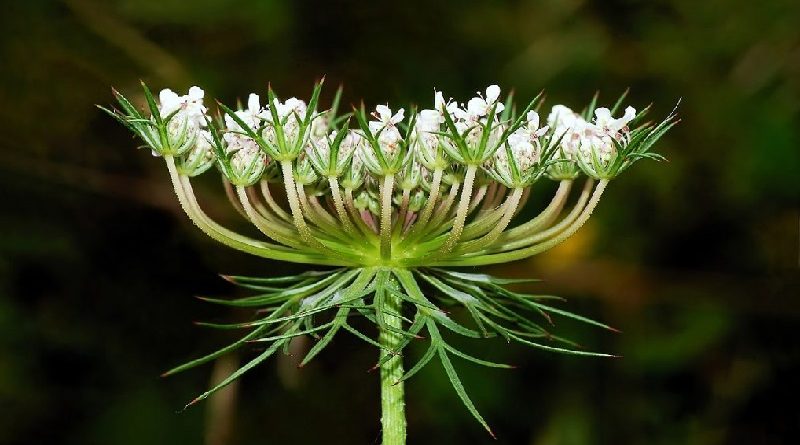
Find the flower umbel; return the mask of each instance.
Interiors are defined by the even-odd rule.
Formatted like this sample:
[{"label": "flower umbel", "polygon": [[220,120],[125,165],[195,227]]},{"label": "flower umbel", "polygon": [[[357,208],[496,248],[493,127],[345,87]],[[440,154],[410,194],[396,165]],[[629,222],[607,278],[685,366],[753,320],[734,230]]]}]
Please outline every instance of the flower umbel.
[{"label": "flower umbel", "polygon": [[[155,98],[143,84],[149,112],[143,113],[115,90],[121,110],[105,110],[134,132],[167,166],[177,198],[189,218],[208,236],[227,246],[262,258],[331,267],[324,271],[277,278],[227,277],[230,281],[257,291],[259,295],[233,300],[207,299],[218,304],[261,309],[253,322],[211,326],[250,330],[234,344],[171,370],[168,375],[203,364],[249,342],[263,343],[267,349],[219,384],[190,403],[204,399],[280,349],[296,336],[313,335],[319,339],[302,360],[303,366],[324,349],[339,332],[348,332],[381,349],[379,366],[383,383],[384,444],[405,444],[405,422],[402,411],[403,382],[436,357],[443,366],[459,397],[483,427],[489,428],[468,397],[449,358],[454,356],[490,367],[510,367],[473,357],[449,345],[443,332],[475,338],[497,337],[549,351],[578,355],[609,356],[585,351],[549,333],[551,316],[564,317],[608,329],[613,328],[552,306],[546,297],[510,291],[505,285],[518,282],[444,268],[489,265],[523,259],[546,251],[570,237],[588,220],[611,180],[643,158],[664,159],[650,149],[678,121],[674,112],[658,124],[643,120],[649,109],[622,108],[625,94],[611,108],[595,107],[596,99],[580,114],[561,104],[552,107],[543,123],[539,96],[518,112],[510,99],[501,103],[501,90],[495,84],[461,104],[435,90],[433,108],[418,110],[377,105],[372,112],[363,107],[338,115],[340,90],[327,110],[319,106],[321,82],[316,85],[308,102],[292,97],[282,102],[270,88],[263,106],[260,95],[250,94],[245,109],[234,110],[220,103],[218,115],[211,115],[204,104],[204,90],[194,86],[183,97],[166,88]],[[195,197],[191,179],[214,166],[222,175],[231,203],[263,236],[259,239],[234,232],[206,215]],[[549,203],[534,217],[524,222],[517,217],[531,195],[535,182],[557,180],[558,187]],[[431,349],[408,371],[404,373],[401,352],[425,330]],[[360,315],[378,326],[377,340],[352,326],[349,316]],[[472,320],[471,327],[454,320],[444,308],[461,305]],[[570,210],[565,211],[573,184],[583,175],[587,177]]]}]

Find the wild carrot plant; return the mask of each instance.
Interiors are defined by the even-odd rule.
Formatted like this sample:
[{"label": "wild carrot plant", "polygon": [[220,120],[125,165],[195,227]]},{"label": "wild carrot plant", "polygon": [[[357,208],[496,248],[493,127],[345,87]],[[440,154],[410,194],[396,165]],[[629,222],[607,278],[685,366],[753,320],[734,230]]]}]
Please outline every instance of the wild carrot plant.
[{"label": "wild carrot plant", "polygon": [[[215,352],[172,369],[167,375],[193,368],[255,341],[265,348],[230,376],[189,403],[201,401],[282,349],[295,337],[309,335],[318,338],[300,363],[307,364],[340,333],[351,334],[378,349],[382,402],[383,445],[406,444],[404,382],[436,358],[469,412],[491,433],[460,381],[452,358],[498,368],[510,367],[472,356],[447,343],[451,334],[477,339],[496,337],[548,351],[577,355],[609,356],[584,350],[550,332],[551,317],[566,317],[606,329],[611,327],[556,307],[554,297],[522,293],[508,289],[507,284],[524,282],[455,269],[511,262],[539,254],[565,241],[588,220],[611,181],[641,159],[663,159],[650,149],[677,121],[674,112],[659,123],[645,121],[646,112],[623,106],[625,94],[609,108],[597,107],[597,97],[580,113],[556,104],[543,120],[539,96],[520,109],[493,84],[463,105],[435,91],[433,108],[408,111],[380,105],[369,113],[363,106],[340,114],[341,89],[327,108],[320,105],[321,82],[315,86],[308,102],[294,98],[281,101],[270,88],[264,104],[257,94],[250,94],[245,108],[235,110],[220,103],[215,114],[204,106],[204,91],[196,86],[181,96],[165,88],[156,99],[143,84],[148,111],[142,112],[116,90],[119,110],[104,110],[136,134],[166,165],[179,203],[192,222],[209,237],[231,248],[268,259],[324,266],[321,270],[281,277],[229,276],[230,281],[254,291],[254,295],[237,299],[207,299],[218,304],[254,309],[252,322],[207,326],[247,331],[239,340]],[[194,193],[191,179],[213,168],[220,173],[232,206],[264,236],[257,240],[220,225],[205,213]],[[539,182],[550,180],[559,183],[550,201],[535,217],[522,221],[518,216]],[[425,339],[430,345],[419,361],[405,370],[402,353],[411,342]],[[362,317],[376,326],[377,336],[357,328],[352,317]],[[449,315],[455,306],[463,308],[471,323],[460,323]],[[567,206],[575,182],[580,182],[573,205]]]}]

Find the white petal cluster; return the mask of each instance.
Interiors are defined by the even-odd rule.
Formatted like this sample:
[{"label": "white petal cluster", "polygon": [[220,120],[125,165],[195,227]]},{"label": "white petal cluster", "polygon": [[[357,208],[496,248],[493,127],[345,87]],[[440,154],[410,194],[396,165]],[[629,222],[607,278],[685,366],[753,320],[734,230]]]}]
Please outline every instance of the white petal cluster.
[{"label": "white petal cluster", "polygon": [[432,170],[436,168],[445,166],[446,162],[439,149],[442,143],[448,143],[448,141],[443,140],[440,134],[445,121],[444,114],[446,111],[452,115],[454,111],[459,106],[454,102],[445,102],[442,92],[434,91],[434,109],[423,109],[417,115],[414,131],[414,141],[415,149],[418,155],[418,160],[427,168]]},{"label": "white petal cluster", "polygon": [[[229,115],[225,115],[225,121],[226,131],[223,135],[226,153],[230,156],[230,164],[235,176],[245,178],[259,176],[263,173],[268,161],[266,156],[260,148],[257,142],[247,134],[246,130]],[[236,116],[252,131],[257,132],[266,118],[265,110],[260,105],[260,97],[255,94],[249,94],[246,109],[235,112]]]},{"label": "white petal cluster", "polygon": [[203,103],[205,92],[200,88],[196,86],[192,86],[186,95],[180,96],[170,89],[161,90],[159,94],[159,109],[161,117],[165,118],[173,113],[177,112],[175,116],[189,121],[192,126],[199,127],[206,127],[205,115],[207,110]]},{"label": "white petal cluster", "polygon": [[483,94],[479,92],[464,105],[451,100],[445,100],[441,91],[434,91],[434,109],[423,109],[418,113],[414,131],[415,145],[419,155],[419,160],[426,168],[431,169],[442,167],[443,160],[440,148],[449,153],[453,158],[457,150],[456,145],[452,138],[443,137],[441,133],[447,133],[451,130],[446,124],[446,115],[450,119],[456,132],[460,135],[466,135],[465,142],[470,148],[477,148],[481,143],[485,131],[489,131],[489,137],[485,145],[490,148],[490,152],[499,145],[501,136],[506,127],[506,123],[500,122],[500,116],[506,106],[499,101],[500,89],[498,85],[489,85]]},{"label": "white petal cluster", "polygon": [[[485,92],[485,97],[478,92],[478,96],[471,98],[466,105],[456,106],[447,106],[445,110],[455,117],[454,125],[459,134],[466,133],[467,144],[471,146],[478,146],[484,135],[484,125],[490,131],[488,146],[495,147],[499,144],[501,135],[505,129],[505,125],[501,123],[499,117],[504,109],[504,104],[498,101],[500,92],[499,85],[490,85]],[[494,113],[489,122],[492,109],[494,109]]]},{"label": "white petal cluster", "polygon": [[527,181],[532,169],[540,163],[543,152],[543,145],[542,138],[549,130],[549,126],[540,127],[540,117],[536,111],[529,111],[526,115],[524,123],[509,135],[505,144],[496,151],[494,157],[487,161],[486,165],[491,176],[507,186],[512,186],[518,183],[523,183]]},{"label": "white petal cluster", "polygon": [[[226,143],[226,150],[228,154],[235,153],[241,151],[250,151],[254,148],[259,149],[258,145],[256,141],[246,134],[245,128],[240,125],[229,115],[225,115],[225,123],[227,131],[222,135]],[[236,116],[251,130],[256,132],[265,118],[265,111],[260,106],[260,99],[258,95],[254,94],[250,94],[248,98],[247,109],[241,110],[235,112]]]},{"label": "white petal cluster", "polygon": [[396,125],[404,120],[404,109],[400,108],[394,115],[388,106],[382,105],[377,105],[372,116],[378,120],[369,122],[369,129],[376,136],[382,152],[390,156],[394,155],[397,151],[402,140],[402,136]]},{"label": "white petal cluster", "polygon": [[162,119],[168,119],[167,126],[168,145],[177,154],[182,154],[192,148],[201,130],[206,127],[206,108],[203,103],[205,93],[201,88],[194,86],[189,89],[188,94],[180,96],[170,89],[164,89],[159,94],[159,114]]},{"label": "white petal cluster", "polygon": [[[394,110],[387,105],[377,105],[369,115],[363,114],[355,128],[342,129],[333,124],[336,116],[327,111],[310,110],[307,102],[294,97],[281,101],[276,98],[271,104],[263,104],[258,94],[248,95],[246,108],[224,114],[224,126],[219,129],[220,147],[228,156],[230,169],[236,178],[247,183],[258,178],[272,161],[270,157],[294,159],[295,177],[299,183],[310,184],[335,176],[342,185],[354,191],[363,186],[373,187],[384,174],[395,174],[399,190],[407,191],[406,196],[415,196],[417,189],[424,190],[435,170],[441,171],[444,185],[458,182],[464,170],[457,166],[465,164],[480,165],[490,177],[510,187],[524,186],[535,180],[546,169],[549,176],[556,179],[573,178],[582,170],[593,175],[592,165],[610,165],[618,146],[626,147],[630,140],[629,123],[637,116],[634,107],[627,107],[622,116],[614,117],[609,108],[597,108],[589,121],[565,105],[552,106],[545,123],[537,111],[528,111],[521,119],[503,116],[505,105],[500,101],[501,89],[496,85],[491,85],[465,102],[459,103],[434,90],[433,107],[421,110],[408,117],[404,108]],[[173,144],[169,150],[184,161],[188,174],[198,174],[213,164],[215,152],[202,88],[192,87],[185,96],[168,89],[160,91],[158,110],[162,118],[169,117],[168,132]]]},{"label": "white petal cluster", "polygon": [[[282,126],[283,136],[286,144],[291,145],[302,143],[299,139],[301,137],[300,132],[301,125],[306,116],[307,108],[307,104],[302,100],[292,97],[282,103],[275,98],[273,107],[274,106],[278,118]],[[279,146],[278,136],[272,114],[269,110],[265,110],[267,124],[264,133],[265,140]],[[302,137],[306,138],[310,135],[307,134]]]},{"label": "white petal cluster", "polygon": [[555,128],[555,134],[561,138],[561,153],[567,160],[576,160],[580,157],[584,161],[590,162],[594,155],[603,162],[608,162],[616,151],[614,140],[623,146],[627,143],[628,123],[636,117],[636,110],[632,107],[627,107],[623,116],[615,119],[608,108],[596,108],[594,122],[588,122],[579,115],[564,105],[554,105],[548,117],[548,124]]},{"label": "white petal cluster", "polygon": [[500,114],[504,109],[504,105],[501,103],[494,104],[498,101],[500,93],[500,88],[496,85],[492,85],[486,88],[485,96],[481,96],[480,92],[478,92],[478,96],[471,99],[467,102],[466,111],[466,116],[467,120],[483,117],[490,113],[493,106],[495,106],[495,113]]}]

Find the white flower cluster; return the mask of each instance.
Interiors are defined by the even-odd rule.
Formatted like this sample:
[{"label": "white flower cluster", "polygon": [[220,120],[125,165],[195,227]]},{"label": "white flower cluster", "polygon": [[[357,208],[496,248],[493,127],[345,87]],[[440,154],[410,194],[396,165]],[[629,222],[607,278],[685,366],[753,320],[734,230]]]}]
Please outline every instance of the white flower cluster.
[{"label": "white flower cluster", "polygon": [[[176,150],[178,154],[185,153],[183,160],[183,171],[192,176],[202,173],[212,166],[216,160],[211,143],[211,136],[207,128],[207,109],[203,104],[205,93],[201,88],[194,86],[189,89],[188,94],[180,96],[170,89],[162,90],[159,95],[159,112],[161,119],[168,119],[166,127],[169,142],[172,146],[183,147]],[[158,154],[153,150],[154,155]]]},{"label": "white flower cluster", "polygon": [[[379,105],[367,116],[364,112],[357,128],[337,128],[329,111],[317,112],[301,99],[293,98],[263,106],[258,94],[249,94],[246,109],[226,112],[217,143],[227,159],[233,182],[248,184],[258,181],[276,153],[288,154],[283,157],[294,159],[297,180],[306,185],[331,176],[340,178],[345,186],[358,188],[366,178],[397,174],[404,188],[412,189],[423,186],[434,170],[443,170],[448,177],[457,176],[463,165],[480,165],[486,175],[508,187],[526,186],[546,172],[556,179],[565,169],[574,177],[582,166],[599,161],[608,164],[619,146],[625,146],[629,141],[628,124],[637,116],[634,107],[627,107],[622,117],[614,118],[609,108],[596,108],[591,123],[564,105],[553,105],[544,126],[537,111],[527,109],[524,116],[514,117],[500,100],[500,88],[493,84],[464,103],[446,100],[440,91],[434,91],[434,108],[413,112],[409,117],[403,108],[394,111],[386,105]],[[199,174],[215,163],[214,139],[208,127],[211,120],[203,103],[204,91],[195,85],[183,97],[168,89],[160,91],[158,108],[161,117],[166,120],[170,143],[185,146],[175,153],[181,155],[188,175]]]},{"label": "white flower cluster", "polygon": [[594,113],[595,117],[594,122],[589,122],[566,106],[556,104],[548,116],[548,125],[554,127],[557,135],[563,135],[561,143],[561,153],[566,159],[575,160],[582,158],[590,160],[594,151],[602,162],[608,162],[616,150],[614,141],[622,145],[627,142],[626,138],[629,132],[627,125],[636,117],[636,110],[632,107],[627,107],[623,117],[616,119],[612,118],[609,108],[597,108]]}]

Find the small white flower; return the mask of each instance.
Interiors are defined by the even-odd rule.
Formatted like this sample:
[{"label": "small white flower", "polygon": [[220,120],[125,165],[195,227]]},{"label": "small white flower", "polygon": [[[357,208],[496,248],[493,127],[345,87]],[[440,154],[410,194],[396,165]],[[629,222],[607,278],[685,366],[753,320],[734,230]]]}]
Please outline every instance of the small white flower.
[{"label": "small white flower", "polygon": [[420,111],[417,115],[415,126],[417,131],[429,133],[432,132],[438,132],[442,123],[445,121],[440,111],[436,110],[425,109]]},{"label": "small white flower", "polygon": [[392,127],[403,120],[404,116],[404,109],[400,108],[396,113],[392,114],[392,110],[388,106],[382,105],[377,105],[372,115],[378,121],[370,121],[369,126],[371,131],[376,132],[380,131],[381,128],[388,127]]},{"label": "small white flower", "polygon": [[159,94],[159,109],[161,117],[164,118],[177,111],[173,120],[187,120],[190,125],[197,127],[206,127],[205,115],[207,111],[203,104],[204,92],[201,88],[194,86],[189,89],[188,95],[180,96],[170,89],[161,90]]},{"label": "small white flower", "polygon": [[504,105],[501,103],[496,103],[499,97],[500,89],[498,85],[492,85],[487,87],[485,97],[481,97],[480,95],[469,100],[467,104],[467,113],[472,117],[483,117],[487,115],[493,106],[495,107],[495,115],[500,114],[504,109]]},{"label": "small white flower", "polygon": [[179,155],[194,147],[199,130],[207,126],[206,115],[206,109],[203,104],[204,91],[196,86],[190,88],[187,95],[180,96],[170,89],[161,90],[159,94],[159,115],[163,118],[169,118],[167,124],[168,146],[159,148],[153,147],[153,154],[157,155],[166,150]]},{"label": "small white flower", "polygon": [[542,136],[548,132],[550,128],[548,124],[543,127],[539,128],[540,121],[540,117],[536,111],[531,110],[527,113],[526,118],[526,125],[523,127],[528,134],[531,139],[535,139]]},{"label": "small white flower", "polygon": [[385,154],[393,155],[397,152],[402,141],[402,136],[396,126],[390,126],[383,129],[377,139],[381,148]]},{"label": "small white flower", "polygon": [[[523,174],[538,163],[541,155],[540,144],[535,140],[531,140],[530,133],[524,129],[519,129],[510,135],[507,140],[513,159],[519,170]],[[495,162],[502,168],[507,168],[508,160],[507,158],[508,154],[504,147],[499,147],[495,154]]]},{"label": "small white flower", "polygon": [[[260,99],[257,94],[251,93],[248,97],[247,105],[248,103],[248,109],[236,111],[235,115],[240,119],[253,131],[257,130],[263,119],[264,110],[260,106]],[[228,131],[241,132],[245,131],[232,117],[226,114],[224,118],[226,124],[226,128]]]},{"label": "small white flower", "polygon": [[[282,120],[288,116],[295,115],[295,119],[303,119],[307,110],[307,105],[303,100],[292,97],[281,103],[277,98],[273,100],[273,105],[279,118]],[[271,121],[271,113],[269,118]]]},{"label": "small white flower", "polygon": [[625,128],[629,122],[635,118],[636,114],[635,108],[628,106],[622,118],[614,119],[611,115],[609,108],[597,108],[595,111],[595,125],[606,132],[608,135],[614,136]]},{"label": "small white flower", "polygon": [[[378,121],[370,121],[368,125],[370,130],[376,138],[379,145],[383,153],[390,156],[394,156],[398,152],[402,140],[402,136],[396,125],[404,119],[404,109],[399,109],[394,115],[391,109],[384,105],[378,105],[372,115]],[[377,160],[373,152],[373,148],[365,144],[363,152],[366,157],[365,160],[367,164],[372,166],[377,165]]]},{"label": "small white flower", "polygon": [[574,126],[578,122],[583,120],[579,115],[569,108],[563,105],[558,104],[553,106],[547,119],[548,125],[556,129],[557,134],[560,134]]}]

